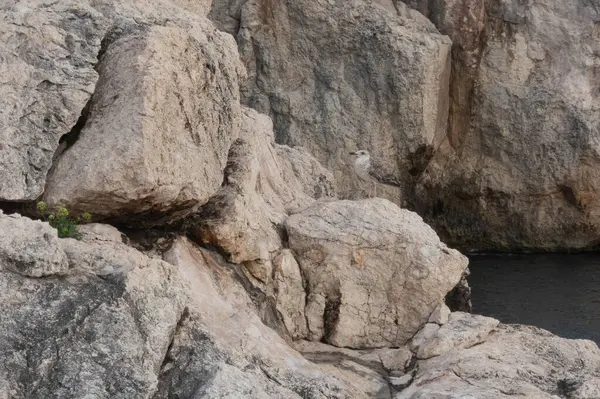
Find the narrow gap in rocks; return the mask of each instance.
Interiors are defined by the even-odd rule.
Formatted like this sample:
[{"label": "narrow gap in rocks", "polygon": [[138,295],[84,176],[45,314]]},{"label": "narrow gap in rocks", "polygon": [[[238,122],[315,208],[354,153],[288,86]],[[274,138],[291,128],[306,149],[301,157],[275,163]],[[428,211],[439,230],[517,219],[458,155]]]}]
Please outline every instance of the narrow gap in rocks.
[{"label": "narrow gap in rocks", "polygon": [[24,214],[30,207],[33,202],[29,201],[16,202],[4,201],[0,201],[0,210],[5,214],[15,214],[13,213]]},{"label": "narrow gap in rocks", "polygon": [[189,308],[186,306],[183,311],[179,318],[171,336],[168,347],[166,351],[158,373],[158,378],[165,373],[170,363],[171,363],[175,360],[172,354],[173,347],[175,339],[179,334],[186,321],[190,315]]},{"label": "narrow gap in rocks", "polygon": [[[47,174],[46,185],[48,181],[48,177],[52,175],[52,173],[56,166],[61,155],[71,147],[72,147],[79,138],[82,130],[85,126],[88,120],[92,100],[94,97],[96,89],[101,77],[99,77],[94,90],[81,112],[80,115],[75,124],[70,131],[64,134],[60,137],[58,146],[52,158],[52,164]],[[96,58],[97,60],[94,69],[98,73],[98,67],[101,61],[103,55],[112,41],[111,39],[112,35],[109,31],[102,39]]]},{"label": "narrow gap in rocks", "polygon": [[331,337],[334,333],[338,323],[339,319],[339,314],[341,303],[341,294],[338,289],[334,294],[327,297],[323,316],[324,320],[324,324],[323,329],[324,329],[323,338],[323,343],[329,343]]}]

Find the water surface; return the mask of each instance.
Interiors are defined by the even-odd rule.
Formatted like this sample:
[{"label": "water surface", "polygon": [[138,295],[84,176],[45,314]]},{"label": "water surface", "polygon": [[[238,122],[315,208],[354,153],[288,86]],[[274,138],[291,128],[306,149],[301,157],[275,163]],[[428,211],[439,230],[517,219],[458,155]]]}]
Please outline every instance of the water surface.
[{"label": "water surface", "polygon": [[472,288],[473,312],[496,318],[503,322],[535,325],[567,338],[582,338],[591,339],[600,345],[600,254],[528,254],[526,255],[476,255],[470,257],[470,270],[469,283]]}]

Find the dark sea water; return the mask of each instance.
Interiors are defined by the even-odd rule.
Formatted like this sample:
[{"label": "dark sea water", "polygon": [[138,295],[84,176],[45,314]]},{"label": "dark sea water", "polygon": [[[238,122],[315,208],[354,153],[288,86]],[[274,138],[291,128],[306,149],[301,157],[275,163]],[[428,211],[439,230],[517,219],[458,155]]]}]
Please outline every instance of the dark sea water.
[{"label": "dark sea water", "polygon": [[535,325],[567,338],[584,338],[593,340],[600,345],[600,254],[529,254],[527,255],[480,255],[470,256],[470,266],[471,274],[468,279],[472,292],[473,313],[494,317],[505,323],[515,323]]}]

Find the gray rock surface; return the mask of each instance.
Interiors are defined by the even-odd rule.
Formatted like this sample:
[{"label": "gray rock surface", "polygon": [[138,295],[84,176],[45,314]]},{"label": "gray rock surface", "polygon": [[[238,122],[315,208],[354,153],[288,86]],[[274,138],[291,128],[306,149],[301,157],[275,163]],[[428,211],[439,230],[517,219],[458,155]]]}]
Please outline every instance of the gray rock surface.
[{"label": "gray rock surface", "polygon": [[[0,259],[0,361],[0,397],[20,398],[79,397],[111,398],[224,397],[240,396],[258,398],[282,397],[291,398],[368,398],[360,388],[369,382],[356,374],[351,381],[344,373],[311,364],[258,319],[252,301],[232,271],[217,264],[208,251],[197,250],[192,243],[179,238],[164,256],[170,263],[149,257],[123,243],[119,232],[110,226],[93,225],[84,227],[83,240],[59,239],[69,263],[69,272],[44,278],[31,278],[5,268],[7,259],[4,253]],[[7,225],[14,217],[0,215],[5,231],[15,234],[14,245],[28,244],[28,238],[18,235],[22,225]],[[39,222],[19,218],[26,231],[38,229]],[[35,268],[42,271],[50,268],[40,259]],[[49,246],[41,240],[40,251]],[[22,262],[15,257],[8,262]]]},{"label": "gray rock surface", "polygon": [[40,0],[22,1],[8,0],[0,6],[0,201],[34,200],[44,191],[45,179],[61,137],[72,129],[93,92],[98,76],[94,68],[102,39],[108,24],[103,15],[89,6],[86,2],[64,0],[52,3]]},{"label": "gray rock surface", "polygon": [[46,223],[31,220],[17,214],[11,215],[4,215],[0,210],[0,269],[14,272],[27,277],[45,277],[65,274],[69,268],[67,258],[56,231]]},{"label": "gray rock surface", "polygon": [[431,329],[428,333],[424,333],[423,335],[417,334],[411,343],[419,359],[425,359],[441,355],[456,348],[468,348],[482,342],[494,329],[499,324],[498,320],[492,318],[461,312],[453,312],[450,315],[447,323],[440,327]]},{"label": "gray rock surface", "polygon": [[357,348],[403,345],[421,328],[437,305],[459,280],[467,265],[467,259],[458,252],[445,246],[416,213],[401,209],[389,201],[377,198],[363,201],[333,201],[317,203],[300,213],[292,215],[285,223],[289,238],[289,245],[296,255],[306,282],[307,302],[305,311],[312,340],[323,340],[334,345]]},{"label": "gray rock surface", "polygon": [[106,46],[98,66],[100,79],[91,101],[87,120],[76,143],[62,155],[49,179],[44,198],[48,203],[63,203],[73,212],[91,212],[97,218],[114,218],[135,225],[153,225],[175,217],[178,211],[185,212],[206,201],[220,187],[229,148],[238,135],[241,115],[239,101],[238,80],[244,73],[231,37],[215,30],[208,21],[200,21],[191,29],[155,26],[124,33]]},{"label": "gray rock surface", "polygon": [[410,386],[395,396],[396,399],[439,398],[449,398],[453,397],[487,399],[523,397],[530,398],[555,398],[564,397],[580,399],[600,398],[600,351],[595,343],[585,340],[570,340],[558,337],[546,331],[533,327],[517,325],[499,325],[496,330],[490,334],[479,344],[466,349],[458,347],[442,355],[418,362],[419,369],[414,381]]},{"label": "gray rock surface", "polygon": [[[157,375],[178,321],[183,313],[183,295],[175,278],[175,268],[165,262],[150,259],[119,241],[89,242],[55,238],[69,262],[69,271],[60,275],[46,273],[52,264],[50,260],[41,258],[28,274],[46,278],[30,278],[5,269],[0,270],[0,360],[4,367],[0,373],[0,394],[10,398],[89,397],[105,398],[114,397],[125,398],[148,397],[154,392],[157,382]],[[41,223],[21,217],[21,226],[9,226],[1,232],[14,235],[13,242],[16,247],[33,246],[39,252],[47,250],[48,244],[42,238],[34,245],[31,240],[37,236],[20,236],[19,232],[38,231]],[[0,215],[3,225],[12,217]],[[12,260],[18,264],[24,261],[18,258]]]},{"label": "gray rock surface", "polygon": [[[303,146],[328,168],[333,171],[342,196],[353,196],[360,193],[361,186],[357,183],[350,166],[347,152],[367,148],[404,182],[411,181],[411,173],[418,173],[424,166],[419,163],[420,154],[430,152],[439,145],[445,134],[448,106],[449,53],[450,41],[436,31],[432,24],[416,12],[402,16],[397,15],[391,2],[360,0],[343,1],[307,0],[274,2],[233,0],[214,0],[210,16],[218,27],[235,35],[242,59],[248,71],[249,81],[242,91],[245,104],[273,118],[277,141],[293,146]],[[382,187],[383,194],[400,204],[400,190]]]}]

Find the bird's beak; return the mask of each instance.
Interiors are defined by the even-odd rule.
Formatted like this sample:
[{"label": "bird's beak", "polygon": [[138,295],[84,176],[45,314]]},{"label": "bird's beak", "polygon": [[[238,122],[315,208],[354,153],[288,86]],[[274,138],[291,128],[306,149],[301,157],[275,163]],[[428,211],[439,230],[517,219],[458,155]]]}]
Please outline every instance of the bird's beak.
[{"label": "bird's beak", "polygon": [[350,152],[349,155],[356,155],[356,152]]}]

